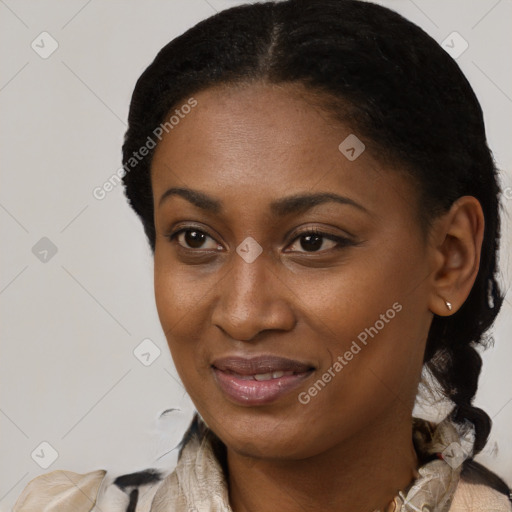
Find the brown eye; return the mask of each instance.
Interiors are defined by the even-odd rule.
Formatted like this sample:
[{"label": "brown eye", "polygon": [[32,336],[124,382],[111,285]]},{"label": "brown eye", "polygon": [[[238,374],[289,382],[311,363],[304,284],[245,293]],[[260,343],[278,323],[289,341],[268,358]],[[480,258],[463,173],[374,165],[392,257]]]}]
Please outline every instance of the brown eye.
[{"label": "brown eye", "polygon": [[322,252],[348,245],[349,241],[348,239],[324,233],[312,232],[311,231],[300,234],[289,247],[292,252]]},{"label": "brown eye", "polygon": [[204,243],[207,237],[203,232],[197,231],[188,230],[184,232],[184,240],[189,247],[196,248],[200,248]]},{"label": "brown eye", "polygon": [[221,248],[219,244],[211,237],[204,232],[197,229],[187,228],[179,231],[173,234],[168,238],[172,241],[176,238],[179,245],[187,249],[217,250]]}]

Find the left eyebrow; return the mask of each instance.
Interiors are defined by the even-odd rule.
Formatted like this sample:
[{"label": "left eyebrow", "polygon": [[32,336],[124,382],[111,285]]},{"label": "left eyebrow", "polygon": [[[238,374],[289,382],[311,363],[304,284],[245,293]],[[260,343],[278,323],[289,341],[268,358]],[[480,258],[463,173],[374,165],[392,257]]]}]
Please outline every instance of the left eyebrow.
[{"label": "left eyebrow", "polygon": [[328,202],[335,202],[346,205],[354,206],[364,212],[369,214],[368,210],[360,204],[347,197],[332,193],[318,193],[316,194],[304,194],[291,196],[272,202],[270,206],[272,212],[277,216],[285,216],[294,213],[302,213],[320,204]]}]

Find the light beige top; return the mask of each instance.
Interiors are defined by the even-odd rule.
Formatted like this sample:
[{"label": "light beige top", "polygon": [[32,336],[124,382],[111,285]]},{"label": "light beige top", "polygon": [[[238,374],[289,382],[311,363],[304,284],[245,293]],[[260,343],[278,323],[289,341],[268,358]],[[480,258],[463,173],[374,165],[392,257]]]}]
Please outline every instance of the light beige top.
[{"label": "light beige top", "polygon": [[[38,476],[29,482],[17,500],[12,512],[126,512],[130,510],[136,512],[231,512],[224,473],[215,455],[210,441],[206,438],[200,439],[196,436],[191,438],[184,447],[181,457],[174,471],[165,475],[160,475],[152,482],[122,490],[113,483],[114,479],[103,470],[80,474],[62,470],[57,470]],[[427,510],[434,512],[512,512],[512,505],[505,495],[485,485],[468,483],[459,478],[460,468],[454,469],[445,461],[438,459],[428,463],[419,469],[420,476],[410,489],[405,500],[396,511],[415,512]],[[130,493],[136,488],[138,497],[135,503],[129,509]],[[427,504],[430,508],[421,508]]]}]

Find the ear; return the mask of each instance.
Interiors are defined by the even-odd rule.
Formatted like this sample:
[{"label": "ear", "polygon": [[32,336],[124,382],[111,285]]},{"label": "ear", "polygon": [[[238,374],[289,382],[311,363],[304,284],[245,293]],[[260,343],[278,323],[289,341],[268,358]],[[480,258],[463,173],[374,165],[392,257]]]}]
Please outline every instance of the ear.
[{"label": "ear", "polygon": [[[454,203],[448,212],[436,220],[432,233],[431,246],[433,253],[431,273],[431,291],[429,299],[429,308],[431,312],[440,316],[448,316],[456,312],[466,300],[472,288],[478,273],[484,230],[484,215],[479,201],[471,196],[463,196]],[[451,309],[447,307],[446,300],[450,303]]]}]

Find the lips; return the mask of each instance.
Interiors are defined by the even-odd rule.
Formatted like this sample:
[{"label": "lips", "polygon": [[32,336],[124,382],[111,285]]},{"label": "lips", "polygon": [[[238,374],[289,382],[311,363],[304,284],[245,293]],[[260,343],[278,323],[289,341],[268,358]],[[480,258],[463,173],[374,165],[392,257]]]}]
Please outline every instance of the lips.
[{"label": "lips", "polygon": [[218,359],[213,362],[213,366],[222,371],[230,371],[242,375],[252,375],[276,372],[278,371],[299,373],[307,371],[311,369],[312,365],[289,359],[270,355],[261,356],[250,358],[234,357],[230,357]]},{"label": "lips", "polygon": [[313,365],[295,360],[269,355],[265,355],[252,358],[230,357],[218,359],[213,362],[212,367],[217,383],[227,398],[239,404],[248,405],[261,405],[271,403],[300,385],[302,381],[310,376],[314,369]]}]

